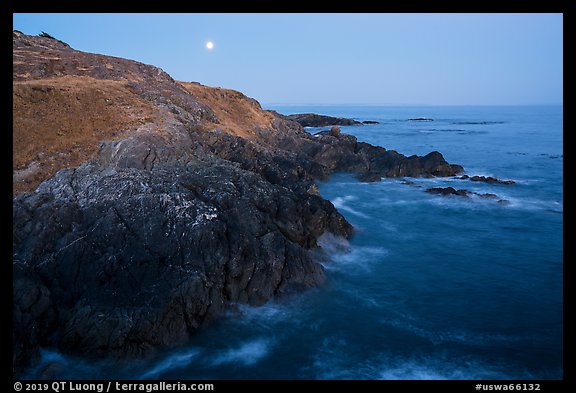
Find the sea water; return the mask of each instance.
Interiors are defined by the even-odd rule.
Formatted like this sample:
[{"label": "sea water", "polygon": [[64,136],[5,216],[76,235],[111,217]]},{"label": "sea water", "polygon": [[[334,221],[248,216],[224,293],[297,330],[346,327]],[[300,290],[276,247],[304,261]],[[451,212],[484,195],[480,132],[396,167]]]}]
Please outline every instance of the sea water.
[{"label": "sea water", "polygon": [[[328,279],[324,286],[258,307],[243,307],[202,330],[183,348],[122,367],[88,363],[45,351],[43,359],[69,363],[65,378],[198,379],[561,379],[563,375],[563,114],[561,106],[521,107],[403,107],[269,106],[284,114],[309,112],[381,122],[373,125],[341,127],[342,132],[353,134],[360,140],[408,155],[440,151],[448,162],[463,165],[466,174],[490,176],[515,181],[514,185],[490,184],[452,178],[415,178],[387,179],[374,183],[360,183],[353,174],[335,174],[319,185],[322,196],[331,201],[356,229],[348,243],[326,236],[323,245],[332,253],[332,261],[325,263]],[[425,193],[426,188],[448,186],[480,193],[497,194],[497,198],[442,196]],[[410,121],[419,117],[434,119],[430,121]]]}]

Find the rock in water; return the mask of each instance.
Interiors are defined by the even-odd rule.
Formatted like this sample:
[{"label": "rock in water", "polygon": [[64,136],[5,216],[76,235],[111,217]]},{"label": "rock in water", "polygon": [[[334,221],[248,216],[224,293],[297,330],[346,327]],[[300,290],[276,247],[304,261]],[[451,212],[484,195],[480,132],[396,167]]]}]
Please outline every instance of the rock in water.
[{"label": "rock in water", "polygon": [[512,180],[502,180],[489,176],[488,177],[475,175],[476,176],[473,176],[463,175],[459,178],[465,180],[467,179],[471,181],[480,182],[484,182],[490,184],[496,184],[511,185],[516,183]]},{"label": "rock in water", "polygon": [[[491,193],[482,193],[472,192],[465,189],[461,189],[457,190],[452,187],[435,187],[426,189],[426,192],[434,194],[438,194],[444,196],[455,195],[468,197],[472,195],[487,199],[496,199],[500,198],[495,194]],[[506,200],[500,199],[496,202],[503,204],[510,203]]]},{"label": "rock in water", "polygon": [[416,118],[411,118],[407,120],[412,121],[419,121],[423,122],[434,121],[434,119],[423,117],[418,117]]},{"label": "rock in water", "polygon": [[445,196],[452,195],[463,196],[467,197],[470,194],[468,190],[463,189],[459,190],[457,190],[452,187],[433,187],[435,188],[430,188],[426,189],[426,192],[434,194],[437,194]]},{"label": "rock in water", "polygon": [[304,114],[294,114],[285,116],[286,119],[295,121],[304,127],[319,127],[339,125],[340,126],[353,126],[362,125],[362,122],[357,121],[353,119],[328,116],[310,113]]}]

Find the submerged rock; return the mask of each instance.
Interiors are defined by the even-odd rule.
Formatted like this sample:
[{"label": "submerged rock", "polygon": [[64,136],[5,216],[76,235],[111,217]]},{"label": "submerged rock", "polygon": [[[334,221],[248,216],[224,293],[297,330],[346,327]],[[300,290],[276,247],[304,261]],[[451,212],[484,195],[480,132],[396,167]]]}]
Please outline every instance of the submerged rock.
[{"label": "submerged rock", "polygon": [[433,187],[435,188],[430,188],[426,189],[426,192],[434,194],[437,194],[445,196],[450,195],[454,195],[463,196],[467,197],[469,195],[469,191],[464,189],[457,190],[452,187]]},{"label": "submerged rock", "polygon": [[361,174],[357,176],[358,179],[363,182],[369,183],[378,182],[382,180],[382,175],[377,174],[368,172],[368,173]]}]

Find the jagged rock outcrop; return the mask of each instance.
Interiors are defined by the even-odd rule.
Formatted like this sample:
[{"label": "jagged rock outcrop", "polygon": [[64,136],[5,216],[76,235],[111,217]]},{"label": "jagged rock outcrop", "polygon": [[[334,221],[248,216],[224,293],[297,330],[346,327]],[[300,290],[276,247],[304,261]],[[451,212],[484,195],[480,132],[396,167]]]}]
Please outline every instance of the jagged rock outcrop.
[{"label": "jagged rock outcrop", "polygon": [[[344,236],[350,235],[351,228],[330,203],[315,194],[299,193],[264,180],[256,174],[214,157],[189,157],[184,165],[170,162],[183,156],[178,152],[164,157],[156,151],[156,163],[153,169],[143,170],[145,160],[124,161],[122,155],[113,156],[117,146],[105,147],[98,161],[85,164],[79,168],[62,170],[52,179],[42,184],[35,193],[21,194],[14,200],[14,264],[19,270],[34,272],[35,281],[24,275],[27,285],[15,277],[18,287],[44,294],[46,306],[31,308],[21,300],[16,301],[18,331],[29,331],[50,304],[58,310],[58,321],[53,330],[41,328],[31,342],[21,336],[17,343],[27,350],[38,342],[57,346],[68,352],[80,352],[95,355],[142,355],[153,348],[183,343],[197,327],[219,313],[231,302],[260,304],[291,289],[315,286],[324,280],[324,271],[308,252],[321,234],[327,231]],[[136,146],[133,157],[147,153]]]},{"label": "jagged rock outcrop", "polygon": [[[14,119],[14,179],[26,179],[34,171],[34,180],[18,182],[13,201],[14,371],[17,376],[37,358],[40,346],[88,356],[142,356],[156,349],[181,344],[200,326],[215,317],[230,303],[260,304],[279,294],[320,284],[324,279],[324,269],[313,257],[320,236],[327,232],[347,238],[353,229],[331,204],[320,196],[313,180],[323,179],[335,171],[348,171],[374,178],[384,176],[452,176],[463,169],[447,163],[439,152],[409,157],[358,141],[353,136],[342,134],[311,136],[296,122],[263,110],[256,101],[234,91],[178,82],[158,68],[128,60],[76,51],[55,39],[13,34]],[[109,121],[96,123],[102,116]],[[75,155],[65,155],[72,148]],[[28,110],[41,107],[49,110]]]},{"label": "jagged rock outcrop", "polygon": [[358,142],[356,137],[345,134],[335,137],[326,133],[319,133],[315,140],[321,143],[314,146],[305,146],[304,148],[316,161],[321,163],[332,171],[351,172],[358,172],[361,180],[370,179],[378,179],[382,177],[417,177],[450,176],[464,170],[461,166],[447,163],[439,152],[435,151],[423,156],[414,155],[407,157],[393,150],[387,150],[382,147],[374,146],[364,142]]},{"label": "jagged rock outcrop", "polygon": [[434,188],[429,188],[425,191],[432,194],[436,194],[444,196],[453,195],[462,196],[466,196],[466,198],[469,194],[468,190],[462,189],[458,190],[453,188],[454,187],[432,187]]},{"label": "jagged rock outcrop", "polygon": [[493,199],[499,199],[496,201],[500,204],[507,204],[510,202],[504,199],[500,199],[496,194],[492,193],[479,193],[471,191],[464,189],[456,189],[452,187],[435,187],[426,189],[426,192],[439,195],[446,196],[453,195],[467,197],[474,196],[478,196],[482,198]]},{"label": "jagged rock outcrop", "polygon": [[316,127],[333,126],[337,125],[342,126],[354,126],[363,125],[363,123],[349,118],[343,118],[330,116],[311,113],[306,113],[304,114],[293,114],[285,116],[286,119],[296,121],[304,127]]},{"label": "jagged rock outcrop", "polygon": [[516,183],[512,180],[502,180],[489,176],[488,177],[484,176],[475,175],[473,176],[463,175],[458,178],[464,180],[468,180],[476,182],[484,182],[490,184],[496,184],[511,185]]}]

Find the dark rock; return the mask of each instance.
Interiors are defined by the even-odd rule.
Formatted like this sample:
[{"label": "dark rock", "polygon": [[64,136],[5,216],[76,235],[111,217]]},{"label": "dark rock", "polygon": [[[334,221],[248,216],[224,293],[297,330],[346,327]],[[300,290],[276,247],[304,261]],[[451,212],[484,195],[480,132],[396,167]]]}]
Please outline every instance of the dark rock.
[{"label": "dark rock", "polygon": [[466,198],[469,194],[468,190],[463,189],[459,190],[457,190],[452,187],[433,187],[435,188],[430,188],[426,189],[426,192],[434,194],[437,194],[445,196],[451,195],[466,196]]},{"label": "dark rock", "polygon": [[417,117],[419,118],[413,118],[407,119],[410,121],[434,121],[434,119],[422,117]]},{"label": "dark rock", "polygon": [[37,379],[44,380],[50,380],[61,379],[61,376],[65,376],[68,369],[67,365],[62,362],[53,361],[45,365],[39,372],[39,378]]},{"label": "dark rock", "polygon": [[[19,195],[14,201],[14,267],[23,273],[14,277],[17,341],[24,348],[32,348],[42,342],[54,345],[64,352],[90,354],[94,356],[141,356],[156,348],[177,345],[186,341],[194,330],[222,312],[228,303],[261,304],[276,295],[317,285],[324,281],[324,270],[310,255],[319,236],[327,231],[347,238],[352,228],[330,203],[315,195],[273,184],[260,176],[209,154],[192,156],[184,150],[187,146],[161,146],[157,140],[149,149],[157,152],[157,164],[151,169],[145,169],[137,159],[126,161],[122,153],[114,154],[104,146],[97,161],[87,163],[75,170],[62,170],[53,178],[43,183],[35,193]],[[133,158],[147,140],[133,138],[122,143]],[[50,312],[55,307],[60,323],[54,324]],[[187,161],[180,164],[176,162],[187,156]]]},{"label": "dark rock", "polygon": [[484,193],[482,194],[476,194],[479,195],[480,197],[487,198],[497,198],[499,197],[495,194],[491,193]]},{"label": "dark rock", "polygon": [[487,176],[489,177],[475,175],[475,176],[462,175],[459,179],[467,179],[471,181],[480,182],[484,182],[490,184],[498,184],[509,185],[514,184],[516,183],[512,180],[501,180],[493,177]]},{"label": "dark rock", "polygon": [[302,125],[304,127],[320,127],[338,125],[343,126],[347,126],[362,125],[362,123],[353,119],[335,117],[310,113],[304,114],[293,114],[284,116],[285,119],[295,121]]},{"label": "dark rock", "polygon": [[48,332],[53,331],[58,322],[57,311],[53,305],[50,290],[41,283],[36,274],[14,263],[13,274],[13,370],[15,375],[19,375],[31,364],[40,359],[38,348],[48,343]]},{"label": "dark rock", "polygon": [[393,150],[389,151],[384,148],[357,141],[355,137],[342,133],[339,138],[335,138],[324,132],[319,132],[313,140],[319,143],[307,142],[301,146],[301,150],[311,156],[313,160],[320,163],[331,171],[342,172],[355,172],[367,175],[360,178],[365,179],[374,179],[378,177],[391,177],[452,176],[463,171],[461,166],[448,164],[439,152],[432,152],[422,157],[414,155],[407,157]]},{"label": "dark rock", "polygon": [[356,177],[361,181],[369,183],[372,182],[378,182],[382,180],[382,176],[374,173],[368,173],[361,174]]},{"label": "dark rock", "polygon": [[377,121],[373,121],[367,120],[366,121],[362,121],[362,123],[368,125],[375,124],[379,124],[381,123]]},{"label": "dark rock", "polygon": [[[458,190],[451,187],[437,187],[435,188],[430,188],[426,189],[426,192],[434,194],[443,195],[441,196],[455,195],[468,197],[472,195],[478,196],[482,198],[495,199],[499,197],[495,194],[491,193],[479,193],[473,192],[463,189]],[[507,204],[510,203],[506,200],[501,199],[496,202],[502,204]]]}]

